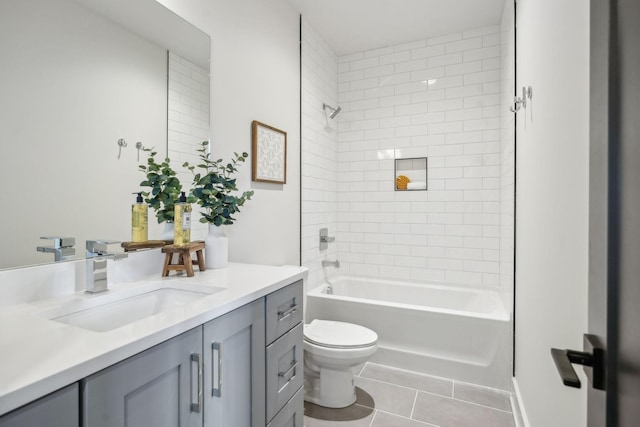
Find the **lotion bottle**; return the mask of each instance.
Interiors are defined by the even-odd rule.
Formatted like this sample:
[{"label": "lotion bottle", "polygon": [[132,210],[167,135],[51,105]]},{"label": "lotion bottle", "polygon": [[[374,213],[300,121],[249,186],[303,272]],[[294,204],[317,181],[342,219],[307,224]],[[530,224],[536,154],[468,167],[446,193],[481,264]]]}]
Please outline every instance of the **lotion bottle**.
[{"label": "lotion bottle", "polygon": [[132,204],[132,242],[146,242],[148,239],[148,206],[144,202],[141,193],[137,193],[136,203]]},{"label": "lotion bottle", "polygon": [[175,204],[174,213],[174,245],[181,246],[189,245],[191,239],[190,235],[191,227],[191,213],[192,209],[190,204],[187,203],[187,200],[184,192],[181,192],[179,202]]}]

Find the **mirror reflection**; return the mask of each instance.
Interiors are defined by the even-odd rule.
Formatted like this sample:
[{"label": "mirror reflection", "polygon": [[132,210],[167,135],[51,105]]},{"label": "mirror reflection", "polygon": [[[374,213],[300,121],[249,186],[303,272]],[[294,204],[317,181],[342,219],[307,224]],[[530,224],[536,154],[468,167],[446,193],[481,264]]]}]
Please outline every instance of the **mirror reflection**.
[{"label": "mirror reflection", "polygon": [[[0,269],[54,262],[55,253],[37,251],[36,247],[53,246],[55,242],[39,239],[46,236],[75,239],[76,257],[83,257],[87,239],[131,240],[131,208],[143,177],[137,166],[147,158],[141,147],[154,148],[163,156],[168,153],[177,166],[192,158],[201,141],[208,138],[209,116],[209,38],[153,0],[102,1],[90,0],[3,0],[0,4],[0,52],[3,64],[0,70],[0,151],[0,174],[3,203],[1,230],[5,244]],[[160,228],[150,212],[149,239],[160,236]]]}]

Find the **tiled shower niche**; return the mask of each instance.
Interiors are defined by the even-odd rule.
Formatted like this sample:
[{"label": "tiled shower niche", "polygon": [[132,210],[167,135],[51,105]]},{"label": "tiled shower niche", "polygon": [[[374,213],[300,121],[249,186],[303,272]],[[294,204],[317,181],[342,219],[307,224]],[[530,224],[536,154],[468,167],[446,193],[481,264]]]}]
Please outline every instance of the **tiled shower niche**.
[{"label": "tiled shower niche", "polygon": [[427,166],[428,162],[426,157],[421,157],[417,158],[405,158],[395,159],[394,169],[395,189],[397,191],[423,191],[427,190],[427,179],[428,175],[427,170]]}]

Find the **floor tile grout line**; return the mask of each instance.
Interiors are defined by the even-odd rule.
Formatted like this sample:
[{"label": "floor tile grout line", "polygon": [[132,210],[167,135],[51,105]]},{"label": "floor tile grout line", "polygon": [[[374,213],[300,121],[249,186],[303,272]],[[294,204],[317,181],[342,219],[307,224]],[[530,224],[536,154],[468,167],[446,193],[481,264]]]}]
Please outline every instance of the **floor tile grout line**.
[{"label": "floor tile grout line", "polygon": [[369,427],[372,427],[373,425],[373,423],[375,419],[378,412],[378,410],[374,409],[373,416],[369,425]]},{"label": "floor tile grout line", "polygon": [[423,424],[428,427],[441,427],[441,426],[427,422],[412,418],[405,417],[401,415],[393,413],[388,411],[380,410],[376,410],[376,412],[380,412],[385,413],[392,416],[401,418],[407,420]]},{"label": "floor tile grout line", "polygon": [[467,382],[452,379],[452,382],[460,386],[465,386],[469,388],[478,390],[482,392],[488,392],[497,395],[509,397],[512,393],[508,392],[508,391],[495,388],[486,386],[479,385]]},{"label": "floor tile grout line", "polygon": [[452,398],[452,400],[454,400],[465,403],[471,404],[477,406],[502,412],[510,414],[514,413],[511,411],[501,409],[490,406],[485,405],[470,401],[457,398]]},{"label": "floor tile grout line", "polygon": [[362,372],[364,371],[366,367],[369,362],[365,362],[360,369],[355,375],[357,376],[361,376]]},{"label": "floor tile grout line", "polygon": [[[421,391],[421,390],[414,388],[389,382],[367,377],[359,377],[361,378],[369,381],[373,381],[375,382],[398,387],[405,389],[416,391]],[[436,393],[432,393],[441,396],[444,396]]]},{"label": "floor tile grout line", "polygon": [[447,394],[441,394],[433,392],[431,392],[416,388],[403,385],[382,380],[374,378],[372,378],[364,376],[358,376],[358,378],[371,381],[399,387],[412,390],[421,391],[431,394],[439,396],[453,398],[453,391],[452,391]]},{"label": "floor tile grout line", "polygon": [[[365,366],[368,365],[374,365],[380,367],[384,370],[393,371],[398,371],[406,373],[415,376],[432,379],[439,380],[446,382],[452,382],[457,381],[450,378],[443,377],[404,369],[381,364],[372,362],[366,362]],[[363,370],[364,372],[364,367]],[[469,384],[472,385],[474,384]]]},{"label": "floor tile grout line", "polygon": [[378,366],[384,369],[391,371],[396,371],[405,372],[409,374],[416,375],[421,377],[432,378],[437,380],[450,381],[457,381],[452,378],[442,377],[437,375],[427,374],[421,373],[423,372],[412,371],[408,369],[400,368],[394,367],[396,366],[383,365],[379,363],[371,362],[367,362],[366,365]]},{"label": "floor tile grout line", "polygon": [[416,390],[414,396],[413,404],[412,407],[409,418],[412,419],[413,419],[413,416],[417,400],[418,392],[418,390]]},{"label": "floor tile grout line", "polygon": [[401,368],[394,367],[368,361],[363,366],[358,375],[363,378],[369,378],[362,375],[368,365],[380,367],[381,370],[401,372],[405,373],[414,377],[430,379],[444,382],[452,384],[452,394],[455,384],[479,390],[484,392],[484,391],[498,395],[508,397],[512,394],[507,391],[491,387],[483,386],[471,383],[453,379],[429,374],[425,374],[420,372],[412,371]]},{"label": "floor tile grout line", "polygon": [[493,410],[510,414],[514,414],[513,413],[512,411],[508,411],[477,403],[460,399],[452,397],[445,396],[440,394],[434,393],[429,392],[421,390],[416,390],[419,392],[428,394],[434,396],[441,397],[453,400],[460,402],[469,404]]}]

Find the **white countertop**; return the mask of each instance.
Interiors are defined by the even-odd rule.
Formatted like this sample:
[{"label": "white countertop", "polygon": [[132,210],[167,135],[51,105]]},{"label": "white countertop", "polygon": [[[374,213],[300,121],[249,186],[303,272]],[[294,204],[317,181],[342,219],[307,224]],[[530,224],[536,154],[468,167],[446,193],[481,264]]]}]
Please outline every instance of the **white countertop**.
[{"label": "white countertop", "polygon": [[94,297],[81,292],[59,297],[22,303],[0,309],[0,415],[68,385],[140,352],[301,279],[306,278],[307,269],[299,266],[270,266],[230,263],[227,268],[197,272],[194,277],[178,276],[159,278],[158,274],[141,281],[110,286],[111,293],[159,282],[168,287],[187,282],[198,286],[224,288],[220,291],[192,302],[113,330],[104,332],[96,332],[50,320],[43,313],[63,304]]}]

